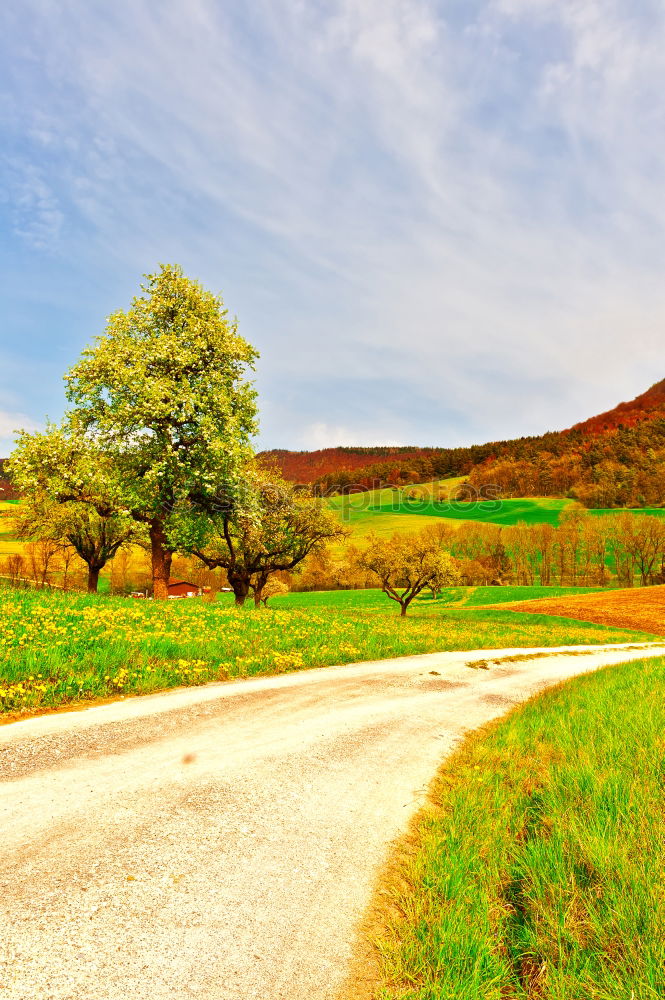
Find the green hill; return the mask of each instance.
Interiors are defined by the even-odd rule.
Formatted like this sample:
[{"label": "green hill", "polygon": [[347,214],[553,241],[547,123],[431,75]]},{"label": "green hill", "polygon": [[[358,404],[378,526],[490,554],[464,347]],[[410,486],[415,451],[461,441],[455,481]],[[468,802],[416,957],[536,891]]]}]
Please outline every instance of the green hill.
[{"label": "green hill", "polygon": [[449,520],[474,521],[505,525],[523,522],[530,524],[543,523],[558,524],[562,511],[573,502],[569,500],[552,498],[526,498],[479,502],[462,502],[430,503],[404,501],[399,504],[397,510],[389,504],[381,504],[368,509],[373,512],[444,518]]}]

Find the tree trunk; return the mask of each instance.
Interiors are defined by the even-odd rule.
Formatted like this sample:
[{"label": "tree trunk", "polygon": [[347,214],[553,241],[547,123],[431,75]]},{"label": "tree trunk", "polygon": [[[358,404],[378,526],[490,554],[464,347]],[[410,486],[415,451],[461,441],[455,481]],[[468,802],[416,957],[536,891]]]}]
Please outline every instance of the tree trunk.
[{"label": "tree trunk", "polygon": [[253,585],[254,603],[255,607],[259,608],[263,600],[263,591],[268,578],[260,576]]},{"label": "tree trunk", "polygon": [[400,612],[400,616],[406,616],[408,606],[408,602],[401,601],[403,602],[400,602],[401,611]]},{"label": "tree trunk", "polygon": [[250,588],[250,582],[249,578],[242,574],[235,573],[232,571],[227,570],[227,576],[229,584],[233,590],[235,598],[235,603],[236,607],[242,607],[246,601]]},{"label": "tree trunk", "polygon": [[240,607],[244,606],[246,600],[249,592],[249,587],[241,583],[234,586],[235,606]]},{"label": "tree trunk", "polygon": [[98,593],[98,581],[101,567],[93,565],[88,565],[87,593]]},{"label": "tree trunk", "polygon": [[163,600],[168,598],[168,589],[172,557],[172,552],[167,547],[167,541],[163,523],[160,519],[155,518],[150,523],[150,533],[152,564],[153,595],[156,600]]}]

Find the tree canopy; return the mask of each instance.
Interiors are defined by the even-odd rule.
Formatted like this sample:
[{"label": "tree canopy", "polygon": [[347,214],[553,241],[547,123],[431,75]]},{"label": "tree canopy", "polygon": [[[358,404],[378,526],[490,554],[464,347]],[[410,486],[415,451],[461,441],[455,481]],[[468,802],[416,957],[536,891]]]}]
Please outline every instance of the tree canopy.
[{"label": "tree canopy", "polygon": [[320,552],[329,540],[345,537],[348,532],[320,500],[298,491],[275,474],[267,473],[253,464],[246,467],[243,482],[245,496],[240,504],[230,504],[225,508],[201,518],[186,519],[184,531],[189,533],[189,539],[183,538],[181,547],[195,555],[210,569],[224,567],[238,605],[242,605],[252,588],[256,605],[261,604],[264,588],[271,575],[278,571],[292,571],[311,553]]},{"label": "tree canopy", "polygon": [[238,334],[237,321],[230,319],[221,298],[185,276],[179,267],[165,264],[147,278],[128,309],[111,314],[106,329],[65,376],[70,406],[62,428],[51,427],[45,434],[23,435],[11,464],[24,489],[43,488],[55,502],[78,501],[91,504],[102,517],[123,513],[147,527],[151,544],[154,597],[167,597],[171,559],[176,546],[169,535],[173,517],[182,505],[206,512],[233,497],[235,507],[240,502],[239,475],[252,452],[250,440],[256,429],[256,393],[246,374],[254,365],[258,353]]},{"label": "tree canopy", "polygon": [[406,615],[410,603],[428,586],[435,591],[460,581],[453,558],[441,548],[441,540],[436,533],[426,530],[416,534],[396,533],[388,539],[379,537],[375,534],[371,535],[367,547],[359,552],[357,556],[359,567],[370,572],[376,576],[384,593],[392,600],[399,604],[402,616]]},{"label": "tree canopy", "polygon": [[89,593],[97,593],[100,572],[124,545],[141,540],[139,527],[128,515],[118,514],[103,517],[89,504],[73,502],[56,503],[32,494],[26,497],[21,505],[17,529],[18,537],[29,540],[49,540],[71,547],[88,568],[87,588]]}]

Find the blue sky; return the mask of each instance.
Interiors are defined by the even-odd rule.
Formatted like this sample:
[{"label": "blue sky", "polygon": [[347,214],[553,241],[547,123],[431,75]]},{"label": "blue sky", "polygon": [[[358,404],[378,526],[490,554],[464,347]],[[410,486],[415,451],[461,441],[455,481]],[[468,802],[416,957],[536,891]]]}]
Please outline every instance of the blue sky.
[{"label": "blue sky", "polygon": [[62,375],[115,309],[128,305],[143,273],[172,260],[222,295],[245,336],[258,347],[262,447],[312,448],[338,444],[460,444],[561,428],[637,394],[662,377],[665,286],[665,8],[649,0],[252,0],[251,4],[221,0],[12,0],[0,6],[0,246],[2,293],[0,337],[0,455],[9,452],[13,427],[38,427],[64,410]]}]

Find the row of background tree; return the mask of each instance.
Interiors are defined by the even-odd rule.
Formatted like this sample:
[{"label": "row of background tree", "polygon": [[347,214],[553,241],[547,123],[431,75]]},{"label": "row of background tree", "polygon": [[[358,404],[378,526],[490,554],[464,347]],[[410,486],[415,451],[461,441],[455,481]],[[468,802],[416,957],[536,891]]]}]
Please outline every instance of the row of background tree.
[{"label": "row of background tree", "polygon": [[[546,524],[500,526],[470,521],[454,528],[443,522],[426,528],[453,559],[459,584],[466,586],[515,584],[529,586],[645,586],[665,583],[665,520],[657,516],[624,512],[608,515],[591,515],[578,506],[565,511],[558,526]],[[311,555],[297,577],[284,577],[293,589],[337,589],[376,586],[376,579],[362,569],[363,546],[348,545],[345,551],[329,549]]]},{"label": "row of background tree", "polygon": [[[606,586],[634,587],[665,583],[665,520],[652,515],[624,513],[603,516],[591,515],[579,507],[566,510],[559,526],[519,524],[505,527],[469,522],[453,529],[443,521],[416,534],[402,533],[386,540],[375,538],[362,545],[317,546],[291,571],[277,568],[269,571],[257,595],[250,573],[250,585],[256,602],[281,592],[367,588],[381,583],[375,569],[401,559],[402,573],[408,557],[415,560],[421,573],[424,557],[436,580],[447,580],[445,585]],[[0,574],[18,583],[25,579],[35,586],[56,586],[82,589],[85,585],[84,564],[67,542],[45,539],[27,544],[24,555],[9,556],[0,562]],[[152,582],[149,552],[145,548],[127,541],[109,562],[109,589],[111,593],[150,592]],[[185,554],[173,556],[173,574],[210,590],[212,596],[230,585],[224,567],[210,568],[202,560]],[[442,564],[437,555],[440,551],[451,558]],[[397,573],[392,582],[399,585],[403,578]]]}]

